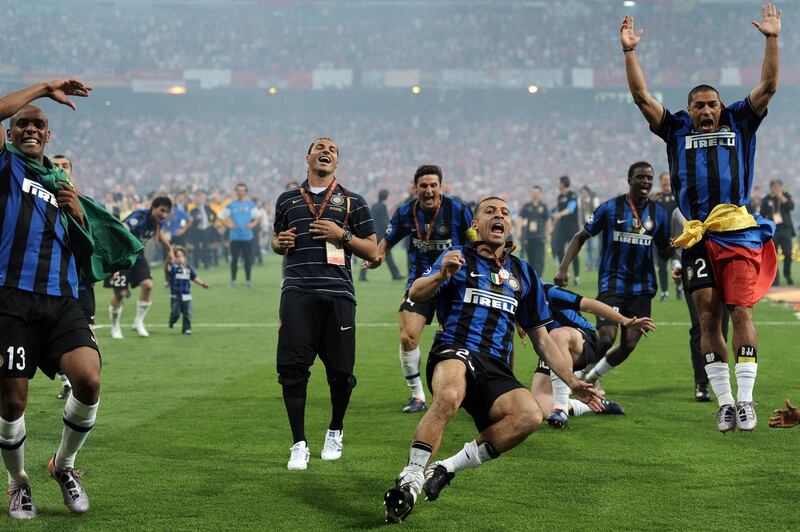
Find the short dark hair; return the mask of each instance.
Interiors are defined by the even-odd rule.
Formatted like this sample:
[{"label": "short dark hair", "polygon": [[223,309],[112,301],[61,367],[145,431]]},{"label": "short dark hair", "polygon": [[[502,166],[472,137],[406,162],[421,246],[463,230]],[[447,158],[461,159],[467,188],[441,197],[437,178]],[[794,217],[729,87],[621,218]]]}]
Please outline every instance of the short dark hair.
[{"label": "short dark hair", "polygon": [[71,165],[72,163],[70,158],[62,154],[57,154],[52,157],[52,159],[66,159],[70,164]]},{"label": "short dark hair", "polygon": [[242,182],[235,184],[235,188],[241,187],[245,187],[244,188],[246,192],[248,189],[247,185],[244,183],[240,183]]},{"label": "short dark hair", "polygon": [[388,197],[390,192],[386,189],[381,189],[378,194],[378,200],[381,201],[385,201]]},{"label": "short dark hair", "polygon": [[534,190],[539,190],[541,193],[542,189],[539,185],[535,185],[531,188]]},{"label": "short dark hair", "polygon": [[151,206],[151,210],[164,206],[168,207],[168,209],[172,210],[172,201],[168,197],[164,196],[160,196],[153,199]]},{"label": "short dark hair", "polygon": [[571,182],[569,176],[565,175],[563,175],[559,177],[559,182],[565,187],[569,188]]},{"label": "short dark hair", "polygon": [[652,165],[648,162],[644,161],[637,161],[630,166],[628,170],[628,179],[630,179],[634,176],[635,170],[639,168],[644,168],[642,167],[653,169]]},{"label": "short dark hair", "polygon": [[774,179],[769,182],[769,186],[771,187],[776,184],[780,186],[783,186],[783,183],[781,179]]},{"label": "short dark hair", "polygon": [[688,94],[687,101],[687,105],[691,105],[693,96],[697,93],[702,92],[708,91],[712,91],[716,93],[719,99],[719,93],[715,87],[705,84],[700,84],[691,89]]},{"label": "short dark hair", "polygon": [[174,254],[175,253],[181,252],[185,257],[187,255],[187,251],[186,248],[180,245],[177,245],[173,247]]},{"label": "short dark hair", "polygon": [[416,185],[418,181],[422,176],[429,175],[434,175],[438,176],[438,180],[441,185],[442,179],[442,172],[440,166],[429,164],[419,166],[415,172],[414,177],[414,184]]},{"label": "short dark hair", "polygon": [[[329,137],[320,137],[316,139],[309,145],[309,147],[306,155],[310,155],[311,151],[315,144],[321,140],[328,140],[336,144],[335,140]],[[336,146],[337,150],[337,156],[339,152],[338,148],[338,145]]]},{"label": "short dark hair", "polygon": [[498,200],[502,201],[507,204],[506,200],[500,197],[496,196],[490,196],[480,200],[475,207],[473,211],[473,217],[477,216],[477,214],[479,211],[481,205],[485,202],[491,200]]}]

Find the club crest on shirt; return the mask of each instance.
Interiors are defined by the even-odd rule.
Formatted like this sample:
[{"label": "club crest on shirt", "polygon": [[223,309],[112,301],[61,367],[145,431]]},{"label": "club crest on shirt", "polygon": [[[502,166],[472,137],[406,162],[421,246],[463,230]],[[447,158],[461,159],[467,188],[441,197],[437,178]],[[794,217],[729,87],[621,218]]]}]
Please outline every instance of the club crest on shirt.
[{"label": "club crest on shirt", "polygon": [[392,230],[392,225],[391,223],[387,225],[387,228],[385,232],[385,235],[390,235]]},{"label": "club crest on shirt", "polygon": [[514,277],[512,276],[507,281],[509,286],[515,291],[519,291],[520,289],[520,284],[518,280]]},{"label": "club crest on shirt", "polygon": [[442,223],[442,224],[438,226],[438,232],[440,235],[444,235],[447,234],[448,230],[448,226],[446,224]]},{"label": "club crest on shirt", "polygon": [[331,197],[330,202],[333,205],[341,206],[344,202],[344,199],[342,195],[338,194]]}]

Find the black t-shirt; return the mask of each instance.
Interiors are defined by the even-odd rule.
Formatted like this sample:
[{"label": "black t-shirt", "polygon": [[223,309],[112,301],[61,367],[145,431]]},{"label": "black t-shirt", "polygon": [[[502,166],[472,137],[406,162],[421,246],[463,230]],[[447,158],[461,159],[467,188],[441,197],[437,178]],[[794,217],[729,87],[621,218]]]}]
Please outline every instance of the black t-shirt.
[{"label": "black t-shirt", "polygon": [[579,227],[578,220],[578,199],[576,193],[570,190],[564,194],[559,194],[556,209],[559,212],[569,208],[570,212],[565,216],[556,221],[555,231],[567,233],[576,233]]},{"label": "black t-shirt", "polygon": [[523,220],[522,235],[522,239],[544,239],[546,236],[546,223],[549,218],[549,211],[546,205],[540,201],[537,206],[530,202],[525,204],[520,211],[520,216]]},{"label": "black t-shirt", "polygon": [[[325,195],[325,191],[315,194],[308,190],[308,182],[304,181],[300,188],[283,192],[276,201],[274,229],[275,234],[296,227],[297,235],[294,248],[287,253],[282,291],[293,290],[322,293],[327,295],[348,297],[355,300],[351,269],[351,251],[345,246],[345,260],[343,266],[327,263],[326,241],[312,239],[309,229],[310,224],[314,219],[301,193],[301,188],[306,190],[311,196],[316,207],[320,205]],[[362,196],[343,189],[338,184],[319,220],[331,220],[341,227],[348,211],[347,225],[355,237],[366,238],[375,233],[373,221],[368,204]]]}]

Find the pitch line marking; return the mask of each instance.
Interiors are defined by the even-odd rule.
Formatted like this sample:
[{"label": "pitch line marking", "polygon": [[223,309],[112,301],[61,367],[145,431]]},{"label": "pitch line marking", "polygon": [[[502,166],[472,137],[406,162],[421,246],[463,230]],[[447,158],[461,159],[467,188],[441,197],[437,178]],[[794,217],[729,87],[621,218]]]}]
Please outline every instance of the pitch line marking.
[{"label": "pitch line marking", "polygon": [[[194,323],[193,328],[201,327],[204,328],[277,328],[279,323]],[[757,326],[796,326],[800,325],[800,321],[762,321],[753,323]],[[399,327],[397,323],[380,323],[357,323],[356,328],[395,328]],[[656,327],[689,327],[691,322],[656,322]],[[168,328],[167,324],[147,324],[146,327],[155,329]],[[110,324],[95,324],[92,329],[104,329],[109,328]]]}]

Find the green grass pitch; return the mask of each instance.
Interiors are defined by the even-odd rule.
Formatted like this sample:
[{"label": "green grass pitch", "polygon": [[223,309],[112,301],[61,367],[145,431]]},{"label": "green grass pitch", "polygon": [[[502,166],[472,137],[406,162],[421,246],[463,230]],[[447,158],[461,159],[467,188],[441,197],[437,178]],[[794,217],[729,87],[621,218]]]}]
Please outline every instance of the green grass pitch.
[{"label": "green grass pitch", "polygon": [[[1,530],[331,530],[384,528],[382,495],[406,462],[410,438],[419,416],[399,412],[408,394],[399,370],[397,312],[404,284],[390,281],[386,268],[370,273],[368,283],[357,283],[358,309],[357,383],[345,423],[344,458],[325,464],[318,458],[331,409],[322,364],[312,367],[306,422],[312,456],[307,472],[288,472],[286,466],[291,439],[275,370],[279,284],[279,258],[268,255],[265,266],[254,268],[255,289],[229,288],[226,268],[200,272],[214,287],[206,291],[193,285],[195,324],[191,338],[166,328],[169,292],[161,285],[161,269],[153,268],[158,285],[148,320],[152,337],[141,340],[129,329],[135,307],[133,298],[125,304],[125,340],[111,341],[107,326],[96,330],[104,361],[101,403],[97,423],[75,466],[87,470],[84,480],[93,508],[85,517],[69,516],[54,482],[47,478],[45,466],[60,440],[62,403],[56,397],[58,385],[40,374],[32,381],[27,415],[26,465],[40,517],[32,523],[16,523],[3,516]],[[626,417],[608,419],[590,415],[574,419],[571,429],[559,432],[545,426],[517,448],[478,469],[461,472],[434,504],[420,500],[403,528],[418,530],[654,530],[797,530],[800,526],[797,504],[800,481],[799,432],[767,429],[768,414],[788,396],[800,402],[797,359],[800,325],[790,310],[764,302],[756,306],[761,360],[757,385],[759,428],[753,433],[720,434],[715,430],[714,404],[695,404],[688,348],[688,316],[683,301],[653,302],[658,330],[642,342],[630,360],[604,380],[608,395],[626,408]],[[441,455],[450,455],[476,435],[470,419],[461,411],[445,434]],[[529,384],[536,356],[529,344],[517,349],[517,376]],[[96,287],[98,324],[107,324],[108,290]],[[579,291],[594,296],[596,276],[584,273]],[[424,354],[430,345],[432,328],[427,329],[420,345]]]}]

